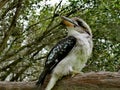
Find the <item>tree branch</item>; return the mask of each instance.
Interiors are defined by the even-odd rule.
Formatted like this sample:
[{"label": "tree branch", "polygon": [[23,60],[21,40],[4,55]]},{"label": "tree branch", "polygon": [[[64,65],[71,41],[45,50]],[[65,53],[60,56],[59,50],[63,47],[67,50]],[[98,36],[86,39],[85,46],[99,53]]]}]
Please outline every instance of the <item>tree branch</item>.
[{"label": "tree branch", "polygon": [[[8,40],[11,34],[15,27],[17,19],[19,15],[20,7],[21,9],[22,0],[18,0],[18,3],[16,9],[15,15],[13,17],[10,27],[9,27],[7,32],[5,33],[4,37],[0,46],[0,51],[3,51],[5,48],[7,44],[7,40]],[[0,52],[0,54],[1,54],[1,53]]]},{"label": "tree branch", "polygon": [[[63,80],[58,81],[54,88],[52,89],[55,90],[120,90],[120,73],[114,72],[100,72],[94,73],[96,72],[89,72],[91,73],[86,73],[82,75],[79,74],[74,77],[68,76],[67,76],[63,78],[61,79]],[[3,89],[8,90],[36,90],[35,82],[0,82],[0,90],[5,90]],[[49,77],[48,76],[44,84],[43,89],[44,90],[44,89],[46,86],[49,80],[48,78],[51,78]]]},{"label": "tree branch", "polygon": [[0,10],[6,3],[10,0],[3,0],[1,1],[0,2]]}]

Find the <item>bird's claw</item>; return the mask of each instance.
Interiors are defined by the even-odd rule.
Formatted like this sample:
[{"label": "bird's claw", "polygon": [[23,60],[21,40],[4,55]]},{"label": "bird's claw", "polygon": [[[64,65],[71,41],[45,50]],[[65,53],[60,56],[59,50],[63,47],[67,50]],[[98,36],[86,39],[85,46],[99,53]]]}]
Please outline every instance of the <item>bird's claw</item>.
[{"label": "bird's claw", "polygon": [[70,77],[73,77],[78,74],[83,75],[83,72],[79,72],[74,70],[73,72],[72,70],[72,76]]}]

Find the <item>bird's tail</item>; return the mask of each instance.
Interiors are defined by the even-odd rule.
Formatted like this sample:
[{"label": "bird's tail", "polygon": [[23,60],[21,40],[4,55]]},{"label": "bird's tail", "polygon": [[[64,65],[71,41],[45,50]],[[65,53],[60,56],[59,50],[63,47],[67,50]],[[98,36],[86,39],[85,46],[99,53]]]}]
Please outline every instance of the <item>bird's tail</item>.
[{"label": "bird's tail", "polygon": [[48,72],[46,71],[48,70],[43,70],[43,71],[39,77],[39,79],[36,83],[37,86],[40,87],[43,85],[45,78]]}]

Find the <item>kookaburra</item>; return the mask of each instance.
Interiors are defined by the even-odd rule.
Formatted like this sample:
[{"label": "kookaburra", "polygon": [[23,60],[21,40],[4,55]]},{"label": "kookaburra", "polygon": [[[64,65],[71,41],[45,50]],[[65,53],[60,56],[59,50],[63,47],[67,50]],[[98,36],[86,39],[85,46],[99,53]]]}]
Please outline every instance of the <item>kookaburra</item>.
[{"label": "kookaburra", "polygon": [[91,55],[93,46],[92,35],[91,30],[87,23],[83,20],[79,18],[75,17],[76,18],[71,18],[71,19],[64,16],[61,16],[61,17],[63,20],[63,24],[65,24],[67,29],[68,29],[68,33],[67,37],[58,42],[51,50],[48,55],[46,60],[44,69],[39,78],[39,79],[36,84],[37,86],[41,86],[43,84],[44,80],[47,75],[47,74],[51,73],[51,77],[49,82],[45,90],[51,90],[54,86],[57,80],[66,75],[72,74],[76,72],[80,72],[83,68],[88,59]]}]

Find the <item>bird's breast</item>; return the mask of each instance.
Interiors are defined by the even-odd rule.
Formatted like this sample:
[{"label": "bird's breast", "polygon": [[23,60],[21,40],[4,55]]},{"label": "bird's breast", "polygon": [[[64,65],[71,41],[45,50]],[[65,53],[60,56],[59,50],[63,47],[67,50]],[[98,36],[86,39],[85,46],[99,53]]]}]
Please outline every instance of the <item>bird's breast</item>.
[{"label": "bird's breast", "polygon": [[76,44],[66,57],[62,60],[61,60],[53,71],[53,73],[57,73],[56,74],[61,76],[66,75],[70,73],[72,72],[70,72],[71,68],[74,70],[79,71],[83,70],[82,69],[85,65],[85,64],[90,56],[92,51],[92,39],[91,39],[84,37],[81,36],[77,37],[76,35],[77,40]]}]

